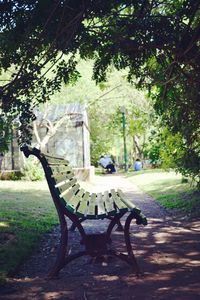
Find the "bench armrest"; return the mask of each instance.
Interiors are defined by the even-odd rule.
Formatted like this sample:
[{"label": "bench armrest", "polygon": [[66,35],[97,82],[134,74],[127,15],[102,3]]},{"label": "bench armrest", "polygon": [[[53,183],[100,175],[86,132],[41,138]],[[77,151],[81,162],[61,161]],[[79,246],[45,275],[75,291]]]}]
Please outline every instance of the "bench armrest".
[{"label": "bench armrest", "polygon": [[40,150],[36,148],[33,148],[27,145],[24,145],[20,147],[20,149],[28,159],[29,155],[34,155],[38,157],[40,154]]}]

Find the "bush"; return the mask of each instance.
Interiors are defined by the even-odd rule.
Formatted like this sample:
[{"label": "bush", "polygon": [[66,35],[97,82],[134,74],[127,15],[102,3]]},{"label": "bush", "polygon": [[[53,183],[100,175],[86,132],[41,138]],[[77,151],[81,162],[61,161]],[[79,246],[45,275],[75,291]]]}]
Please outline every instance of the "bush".
[{"label": "bush", "polygon": [[23,175],[22,179],[26,180],[35,181],[41,180],[44,179],[44,172],[41,165],[39,161],[35,160],[35,158],[29,158],[29,160],[27,160],[25,165],[22,171]]},{"label": "bush", "polygon": [[0,180],[21,180],[21,179],[23,175],[21,171],[13,170],[3,170],[5,171],[1,171],[0,174]]}]

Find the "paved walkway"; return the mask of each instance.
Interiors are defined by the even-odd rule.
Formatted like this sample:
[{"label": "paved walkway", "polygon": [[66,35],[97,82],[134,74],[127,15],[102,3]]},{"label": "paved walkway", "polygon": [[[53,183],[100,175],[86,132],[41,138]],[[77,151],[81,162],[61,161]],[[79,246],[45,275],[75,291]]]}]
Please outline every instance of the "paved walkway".
[{"label": "paved walkway", "polygon": [[[97,178],[96,184],[93,188],[95,192],[115,188],[121,188],[143,212],[148,218],[149,224],[145,227],[132,224],[133,242],[134,252],[138,260],[140,266],[144,273],[144,277],[136,278],[127,264],[115,258],[110,258],[106,261],[98,262],[91,262],[91,258],[85,257],[81,258],[74,261],[61,271],[59,279],[49,281],[44,279],[45,275],[50,267],[55,256],[58,239],[58,228],[46,236],[40,248],[21,269],[16,277],[10,280],[9,285],[0,299],[5,300],[31,300],[35,299],[48,300],[52,299],[59,300],[108,300],[112,299],[119,300],[123,299],[128,300],[135,299],[139,300],[154,299],[193,300],[200,299],[200,286],[199,282],[200,274],[200,265],[199,256],[200,252],[199,241],[199,219],[188,223],[174,219],[169,215],[150,197],[142,192],[125,177],[118,175],[107,175]],[[98,230],[104,230],[106,221],[102,222],[86,222],[87,229],[94,231],[98,226]],[[115,231],[113,238],[114,245],[123,246],[124,242],[122,233]],[[78,242],[78,232],[72,232],[70,238],[74,244],[73,250],[81,247]]]}]

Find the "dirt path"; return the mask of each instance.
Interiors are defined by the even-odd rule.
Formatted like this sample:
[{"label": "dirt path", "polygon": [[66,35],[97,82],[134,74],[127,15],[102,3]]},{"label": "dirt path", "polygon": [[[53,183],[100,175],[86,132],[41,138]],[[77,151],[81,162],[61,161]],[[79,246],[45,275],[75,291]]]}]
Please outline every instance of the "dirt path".
[{"label": "dirt path", "polygon": [[[200,226],[200,220],[195,220],[188,222],[173,218],[169,215],[150,197],[146,195],[126,179],[118,175],[107,175],[98,179],[94,191],[101,191],[112,188],[118,187],[122,189],[144,213],[148,218],[149,224],[145,227],[132,224],[133,242],[134,252],[138,260],[140,266],[144,273],[144,276],[140,278],[135,277],[130,268],[126,263],[122,262],[116,258],[110,258],[106,261],[92,263],[90,258],[84,257],[76,260],[67,266],[60,274],[60,278],[56,280],[46,280],[45,276],[52,263],[55,256],[59,230],[57,227],[53,233],[47,235],[41,245],[40,248],[21,269],[15,278],[10,279],[6,289],[3,290],[0,299],[5,300],[31,300],[35,299],[42,300],[48,300],[52,299],[57,300],[65,299],[70,300],[100,300],[123,299],[127,300],[136,299],[143,300],[147,299],[192,300],[200,299],[200,263],[199,259],[200,253],[199,240]],[[87,229],[92,231],[96,228],[104,230],[106,222],[96,222],[86,222]],[[122,233],[115,231],[113,238],[114,244],[122,246],[124,243]],[[81,247],[77,241],[78,233],[73,231],[70,238],[75,244],[73,250]]]}]

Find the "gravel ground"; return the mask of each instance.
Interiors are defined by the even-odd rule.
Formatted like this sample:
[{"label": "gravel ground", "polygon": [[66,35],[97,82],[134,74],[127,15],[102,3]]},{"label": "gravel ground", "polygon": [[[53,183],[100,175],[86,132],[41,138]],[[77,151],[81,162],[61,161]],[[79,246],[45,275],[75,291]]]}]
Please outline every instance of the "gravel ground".
[{"label": "gravel ground", "polygon": [[[131,232],[134,252],[143,273],[143,277],[136,277],[129,266],[124,262],[116,258],[108,257],[101,261],[95,261],[86,256],[78,259],[69,264],[61,271],[58,279],[48,280],[45,277],[55,258],[59,237],[59,228],[57,227],[50,233],[46,234],[39,248],[21,268],[14,278],[10,278],[6,286],[1,292],[0,299],[5,300],[31,300],[35,299],[48,300],[53,299],[82,300],[139,299],[143,300],[147,299],[200,300],[200,286],[199,282],[200,274],[200,247],[199,243],[200,223],[199,219],[187,221],[180,217],[171,215],[161,207],[149,196],[142,192],[126,178],[117,174],[98,177],[93,188],[95,192],[102,191],[113,188],[121,188],[126,194],[142,211],[148,217],[148,226],[139,226],[132,223]],[[108,221],[88,221],[84,223],[87,231],[104,231]],[[113,245],[119,249],[123,249],[124,241],[122,232],[116,231],[112,235]],[[77,231],[70,233],[71,249],[76,251],[81,249],[79,242],[79,235]]]}]

